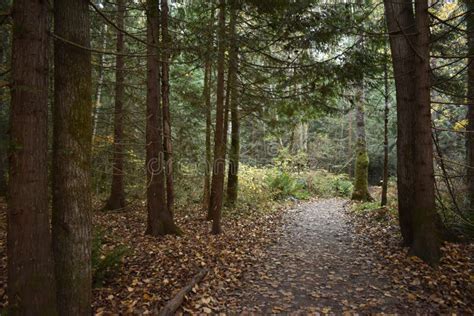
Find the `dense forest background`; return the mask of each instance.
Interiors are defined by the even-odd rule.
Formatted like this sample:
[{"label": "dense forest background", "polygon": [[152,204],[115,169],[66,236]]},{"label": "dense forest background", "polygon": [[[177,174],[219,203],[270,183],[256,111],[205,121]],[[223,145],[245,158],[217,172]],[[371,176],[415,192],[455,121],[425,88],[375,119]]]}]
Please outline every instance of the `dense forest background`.
[{"label": "dense forest background", "polygon": [[[468,284],[472,279],[472,239],[474,235],[474,73],[474,6],[468,1],[387,1],[243,0],[197,1],[68,0],[30,4],[26,0],[5,1],[0,4],[0,179],[2,237],[2,253],[0,307],[12,306],[13,313],[40,312],[57,300],[59,313],[88,314],[92,305],[95,312],[134,310],[158,310],[201,264],[212,268],[218,255],[195,245],[197,236],[216,247],[238,247],[240,241],[251,248],[252,238],[275,230],[277,212],[304,201],[335,197],[354,200],[351,210],[374,221],[364,225],[397,227],[387,233],[432,267],[440,265],[443,276],[443,256],[467,267],[455,288],[459,295],[437,307],[472,312]],[[114,304],[114,288],[133,289],[153,276],[138,272],[157,253],[163,256],[170,252],[181,254],[179,260],[159,257],[163,264],[155,294],[141,291],[135,302],[118,295]],[[184,303],[189,312],[209,312],[209,300],[204,304]],[[35,289],[56,283],[57,296],[39,295]],[[31,285],[31,272],[46,271],[39,285]],[[39,267],[23,265],[31,250]],[[210,281],[203,292],[215,291],[217,282]],[[240,261],[251,260],[253,253],[249,249]],[[239,261],[237,254],[228,254],[230,262]],[[29,84],[42,91],[21,89]],[[192,268],[184,266],[186,260],[194,262]],[[394,242],[392,251],[402,251]]]}]

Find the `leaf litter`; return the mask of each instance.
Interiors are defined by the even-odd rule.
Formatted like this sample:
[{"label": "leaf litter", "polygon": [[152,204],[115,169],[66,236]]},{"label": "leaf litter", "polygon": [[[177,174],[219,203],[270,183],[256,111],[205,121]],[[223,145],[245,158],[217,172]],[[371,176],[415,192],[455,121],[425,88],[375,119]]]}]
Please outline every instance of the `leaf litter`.
[{"label": "leaf litter", "polygon": [[[372,213],[356,214],[347,210],[345,201],[341,199],[325,199],[304,203],[291,209],[281,207],[273,212],[258,212],[251,215],[226,218],[223,224],[224,234],[217,236],[209,234],[211,224],[203,219],[204,213],[196,207],[176,216],[178,225],[185,231],[183,236],[150,237],[144,235],[146,216],[143,206],[130,207],[126,212],[116,213],[94,212],[94,225],[105,229],[104,246],[111,249],[123,245],[129,249],[117,274],[105,282],[103,287],[93,290],[93,310],[95,315],[138,314],[154,314],[203,268],[209,269],[208,275],[192,289],[178,313],[192,314],[239,313],[324,313],[449,313],[474,314],[474,245],[444,243],[442,260],[438,268],[433,269],[414,257],[407,256],[407,250],[399,247],[400,238],[395,220],[379,221]],[[0,309],[6,308],[6,244],[5,205],[0,203]]]}]

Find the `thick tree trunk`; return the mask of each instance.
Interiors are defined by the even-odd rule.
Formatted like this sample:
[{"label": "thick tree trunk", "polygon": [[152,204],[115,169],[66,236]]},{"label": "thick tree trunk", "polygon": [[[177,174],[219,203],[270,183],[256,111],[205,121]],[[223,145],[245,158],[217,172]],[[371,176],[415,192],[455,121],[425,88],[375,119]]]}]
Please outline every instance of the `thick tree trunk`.
[{"label": "thick tree trunk", "polygon": [[161,94],[160,87],[160,52],[158,48],[159,42],[159,9],[158,0],[147,0],[147,40],[148,44],[147,71],[147,87],[146,152],[147,188],[147,212],[148,216],[146,233],[155,236],[177,233],[179,232],[166,205],[165,188],[163,147]]},{"label": "thick tree trunk", "polygon": [[416,15],[414,14],[412,2],[408,0],[401,1],[385,0],[385,7],[390,38],[397,95],[397,107],[398,137],[397,141],[399,217],[404,244],[411,247],[410,252],[431,264],[437,264],[440,255],[438,234],[436,225],[437,217],[435,206],[433,160],[431,129],[430,96],[429,33],[429,20],[427,0],[416,0],[415,5]]},{"label": "thick tree trunk", "polygon": [[[115,100],[114,123],[113,165],[112,168],[113,173],[111,187],[111,194],[104,208],[107,210],[114,210],[123,209],[126,204],[124,186],[124,157],[123,128],[124,130],[123,122],[124,112],[123,108],[124,100],[124,74],[124,55],[116,55],[115,90]],[[117,25],[120,29],[124,29],[124,17],[125,9],[124,0],[118,0],[117,5],[117,16],[116,21]],[[124,34],[117,30],[117,38],[116,47],[117,53],[122,54],[124,51]]]},{"label": "thick tree trunk", "polygon": [[234,3],[231,9],[231,13],[229,25],[230,29],[231,43],[229,58],[229,75],[228,88],[227,90],[230,95],[231,132],[231,143],[229,155],[229,162],[227,184],[227,198],[226,202],[231,205],[235,204],[238,194],[238,174],[240,154],[240,128],[238,104],[239,102],[239,90],[237,86],[238,60],[238,45],[236,35],[236,26],[237,10]]},{"label": "thick tree trunk", "polygon": [[403,241],[403,245],[410,246],[413,241],[412,213],[414,198],[414,175],[415,171],[413,162],[415,158],[413,132],[415,113],[414,114],[415,94],[415,86],[413,83],[413,76],[415,71],[414,56],[415,52],[411,49],[410,42],[414,43],[415,34],[416,32],[415,23],[411,0],[384,0],[386,18],[390,39],[391,52],[395,79],[397,107],[397,174],[398,206],[399,220]]},{"label": "thick tree trunk", "polygon": [[467,12],[466,18],[467,24],[467,32],[469,52],[468,65],[468,81],[467,102],[468,104],[466,117],[468,124],[466,130],[466,151],[467,177],[468,201],[471,212],[474,212],[474,56],[474,31],[474,2],[465,0]]},{"label": "thick tree trunk", "polygon": [[356,148],[356,153],[354,187],[352,195],[352,200],[367,201],[373,200],[368,189],[368,174],[369,160],[366,141],[365,122],[365,94],[363,82],[362,82],[357,85],[355,94],[356,118],[356,131],[357,137]]},{"label": "thick tree trunk", "polygon": [[[8,157],[7,153],[8,147],[8,130],[7,109],[8,105],[7,94],[5,89],[0,89],[0,196],[6,196],[7,192],[7,177],[8,167],[7,163]],[[0,65],[3,66],[0,71],[6,70],[7,62],[7,55],[6,53],[9,47],[9,38],[8,33],[2,29],[0,29],[2,31],[0,35]],[[1,122],[2,118],[6,118],[4,122]]]},{"label": "thick tree trunk", "polygon": [[431,264],[435,266],[438,262],[440,257],[440,242],[436,225],[437,217],[435,200],[434,181],[433,158],[433,150],[431,124],[430,65],[430,49],[429,45],[430,37],[430,25],[427,0],[416,0],[415,4],[417,35],[414,47],[416,51],[415,62],[416,68],[415,77],[416,95],[415,112],[414,137],[416,141],[414,162],[416,170],[414,177],[414,188],[413,223],[414,227],[413,242],[410,252]]},{"label": "thick tree trunk", "polygon": [[[7,138],[8,140],[7,130],[6,126],[0,126],[0,136],[3,140],[0,140],[0,197],[6,197],[8,189],[7,182],[7,172],[8,168],[7,163]],[[4,112],[5,104],[0,102],[0,116],[5,115],[1,112]],[[0,99],[2,96],[0,93]]]},{"label": "thick tree trunk", "polygon": [[[53,170],[52,174],[53,192],[53,246],[57,284],[58,310],[61,315],[87,315],[91,313],[91,179],[90,170],[92,125],[91,114],[91,52],[71,45],[57,39],[54,46],[55,50],[53,128]],[[73,0],[56,0],[54,4],[54,30],[56,35],[85,47],[90,47],[90,24],[88,2]]]},{"label": "thick tree trunk", "polygon": [[168,21],[169,9],[167,0],[161,0],[161,19],[162,41],[162,76],[161,80],[162,84],[162,99],[163,121],[164,158],[166,177],[166,196],[168,212],[173,216],[174,204],[174,193],[173,170],[173,153],[171,127],[171,120],[169,102],[169,61],[170,57],[169,48],[171,45],[171,39],[168,32]]},{"label": "thick tree trunk", "polygon": [[389,107],[389,93],[388,70],[388,54],[386,44],[384,50],[384,55],[385,59],[384,64],[384,149],[383,172],[382,188],[381,197],[381,207],[385,206],[387,203],[388,181],[388,129]]},{"label": "thick tree trunk", "polygon": [[216,122],[215,133],[214,156],[209,212],[213,221],[212,230],[212,234],[219,234],[221,231],[220,221],[223,198],[225,165],[225,120],[224,97],[225,45],[226,47],[225,36],[225,0],[219,0],[218,42],[217,80]]},{"label": "thick tree trunk", "polygon": [[51,241],[48,195],[48,66],[48,3],[39,1],[15,0],[13,7],[13,31],[12,78],[13,85],[11,104],[10,131],[12,150],[10,154],[7,251],[8,263],[8,279],[9,315],[57,315]]}]

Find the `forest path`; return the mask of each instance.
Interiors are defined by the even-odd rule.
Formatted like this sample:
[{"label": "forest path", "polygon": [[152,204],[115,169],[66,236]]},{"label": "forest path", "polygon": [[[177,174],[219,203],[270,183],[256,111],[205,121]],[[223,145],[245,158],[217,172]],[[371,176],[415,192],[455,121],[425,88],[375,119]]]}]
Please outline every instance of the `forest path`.
[{"label": "forest path", "polygon": [[264,313],[309,312],[338,313],[345,311],[372,312],[389,312],[406,310],[407,306],[398,300],[393,292],[394,288],[390,281],[378,273],[376,256],[368,247],[364,246],[350,224],[350,218],[344,211],[345,200],[333,198],[303,204],[285,215],[282,234],[276,243],[270,246],[263,262],[243,276],[244,289],[235,295],[240,299],[241,311]]}]

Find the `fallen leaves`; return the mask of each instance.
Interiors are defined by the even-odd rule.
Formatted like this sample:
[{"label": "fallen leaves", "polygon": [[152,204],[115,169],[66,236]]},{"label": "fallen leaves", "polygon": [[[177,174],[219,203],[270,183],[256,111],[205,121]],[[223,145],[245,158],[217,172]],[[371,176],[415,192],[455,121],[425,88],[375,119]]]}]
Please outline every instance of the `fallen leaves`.
[{"label": "fallen leaves", "polygon": [[224,233],[218,236],[210,235],[210,223],[204,220],[205,213],[196,208],[187,210],[186,214],[176,213],[177,224],[185,231],[184,236],[167,236],[156,238],[144,235],[146,219],[146,214],[143,208],[137,207],[121,213],[95,213],[94,220],[95,224],[104,227],[107,232],[106,243],[124,244],[132,251],[124,260],[121,272],[117,277],[105,284],[103,288],[94,289],[94,302],[93,307],[96,313],[117,314],[126,311],[136,314],[149,314],[159,309],[170,299],[203,267],[208,267],[209,273],[202,282],[195,286],[187,296],[182,308],[183,312],[213,314],[226,309],[223,299],[228,291],[232,291],[242,286],[240,279],[243,272],[252,268],[253,263],[259,260],[267,243],[272,242],[271,236],[278,225],[280,212],[268,213],[240,218],[234,217],[225,219],[223,228]]},{"label": "fallen leaves", "polygon": [[[474,245],[445,243],[442,248],[443,256],[439,268],[434,270],[415,257],[408,257],[406,249],[400,248],[397,222],[386,214],[386,219],[380,220],[379,213],[345,214],[342,208],[343,200],[330,199],[307,203],[281,217],[282,211],[227,218],[223,222],[224,234],[217,236],[209,234],[210,224],[202,219],[204,213],[197,208],[187,208],[185,213],[176,213],[177,224],[186,232],[183,236],[168,236],[157,238],[144,235],[146,214],[142,204],[121,213],[94,213],[94,224],[105,228],[104,247],[126,246],[130,249],[116,277],[106,281],[103,288],[94,289],[93,311],[97,315],[128,314],[152,314],[170,299],[204,266],[209,270],[208,274],[186,297],[180,312],[188,314],[209,314],[250,312],[259,313],[269,312],[277,314],[298,311],[308,313],[333,314],[374,313],[449,313],[474,314]],[[6,264],[5,231],[0,229],[0,309],[6,305]],[[0,228],[4,217],[4,211],[0,210]]]},{"label": "fallen leaves", "polygon": [[410,304],[405,306],[408,309],[445,314],[452,313],[470,314],[474,313],[474,284],[472,280],[474,273],[474,244],[457,244],[445,242],[441,249],[443,255],[438,268],[433,268],[424,263],[420,258],[413,256],[408,256],[408,250],[400,247],[400,235],[397,220],[392,214],[382,221],[377,218],[377,212],[371,212],[357,213],[349,212],[356,232],[363,247],[376,255],[376,269],[378,273],[387,277],[391,283],[392,293],[397,293],[401,297],[405,297]]}]

